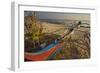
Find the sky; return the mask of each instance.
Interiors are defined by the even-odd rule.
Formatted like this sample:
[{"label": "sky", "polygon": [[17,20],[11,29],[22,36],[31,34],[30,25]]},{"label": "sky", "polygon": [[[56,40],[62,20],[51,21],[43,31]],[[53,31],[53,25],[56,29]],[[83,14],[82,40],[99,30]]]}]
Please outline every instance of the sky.
[{"label": "sky", "polygon": [[[88,20],[89,22],[90,18],[90,14],[82,13],[66,13],[52,12],[36,12],[36,16],[40,19],[59,19],[72,20]],[[30,15],[32,15],[32,11],[25,11],[25,16]]]}]

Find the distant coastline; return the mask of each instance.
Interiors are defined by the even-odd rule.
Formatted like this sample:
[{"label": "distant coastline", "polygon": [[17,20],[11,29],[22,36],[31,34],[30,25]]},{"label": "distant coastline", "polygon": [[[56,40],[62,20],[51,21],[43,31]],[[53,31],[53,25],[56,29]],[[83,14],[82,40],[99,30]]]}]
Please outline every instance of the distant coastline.
[{"label": "distant coastline", "polygon": [[72,20],[60,19],[39,19],[39,21],[51,23],[58,24],[67,24],[69,26],[73,25],[73,24],[78,22],[81,21],[82,23],[86,23],[87,25],[91,23],[90,22],[89,20]]}]

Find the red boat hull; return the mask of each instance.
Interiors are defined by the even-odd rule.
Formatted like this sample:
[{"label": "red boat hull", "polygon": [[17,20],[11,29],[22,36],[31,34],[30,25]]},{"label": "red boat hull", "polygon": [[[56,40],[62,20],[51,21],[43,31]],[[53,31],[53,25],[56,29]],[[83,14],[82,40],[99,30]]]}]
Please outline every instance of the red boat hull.
[{"label": "red boat hull", "polygon": [[53,47],[49,50],[48,51],[44,51],[44,52],[39,54],[29,53],[25,52],[24,57],[25,55],[25,59],[32,61],[40,61],[48,59],[48,57],[50,57],[57,49],[61,48],[64,44],[64,41],[63,43],[59,43],[59,44]]}]

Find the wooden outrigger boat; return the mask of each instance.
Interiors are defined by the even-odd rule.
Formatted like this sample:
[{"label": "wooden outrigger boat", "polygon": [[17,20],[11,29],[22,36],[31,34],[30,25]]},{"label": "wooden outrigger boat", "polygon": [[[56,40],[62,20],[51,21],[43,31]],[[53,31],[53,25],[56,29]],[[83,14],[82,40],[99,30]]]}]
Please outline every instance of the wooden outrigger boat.
[{"label": "wooden outrigger boat", "polygon": [[[63,35],[63,36],[56,40],[54,40],[54,42],[49,45],[48,46],[44,48],[40,51],[33,53],[25,52],[25,54],[24,55],[26,60],[33,61],[38,61],[47,60],[51,58],[51,57],[57,53],[57,51],[61,50],[65,43],[66,42],[61,42],[61,41],[65,36],[70,34],[74,29],[74,27],[70,28],[68,32],[64,34]],[[77,23],[79,24],[77,26],[80,24],[82,23]]]}]

